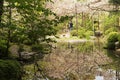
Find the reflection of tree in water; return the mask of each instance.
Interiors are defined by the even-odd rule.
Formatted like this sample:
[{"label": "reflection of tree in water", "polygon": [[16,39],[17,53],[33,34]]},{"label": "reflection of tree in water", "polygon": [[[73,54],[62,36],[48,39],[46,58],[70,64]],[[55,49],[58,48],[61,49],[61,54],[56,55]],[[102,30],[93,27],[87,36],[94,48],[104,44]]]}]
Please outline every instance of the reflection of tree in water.
[{"label": "reflection of tree in water", "polygon": [[[70,77],[74,78],[73,76],[75,75],[78,79],[85,80],[92,80],[94,79],[96,75],[102,76],[104,76],[102,75],[107,76],[107,79],[104,80],[111,80],[113,79],[108,79],[108,76],[105,74],[108,74],[104,71],[101,72],[99,69],[101,66],[102,65],[108,64],[108,62],[111,62],[107,56],[105,55],[103,50],[98,50],[103,48],[101,47],[103,46],[99,47],[98,44],[94,44],[93,42],[87,43],[89,42],[85,42],[83,43],[58,43],[56,49],[54,50],[53,51],[48,57],[47,55],[45,61],[49,62],[50,65],[48,65],[48,75],[53,77],[60,78],[72,78]],[[75,80],[77,80],[76,78]]]},{"label": "reflection of tree in water", "polygon": [[109,57],[113,60],[112,63],[109,64],[109,67],[110,65],[112,69],[116,71],[116,80],[120,80],[120,54],[117,54],[116,51],[108,50],[107,49],[107,53],[108,57]]}]

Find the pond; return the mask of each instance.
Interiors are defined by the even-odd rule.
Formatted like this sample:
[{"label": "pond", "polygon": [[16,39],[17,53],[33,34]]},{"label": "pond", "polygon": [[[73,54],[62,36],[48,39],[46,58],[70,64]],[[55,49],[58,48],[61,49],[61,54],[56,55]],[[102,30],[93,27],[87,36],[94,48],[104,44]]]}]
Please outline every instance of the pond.
[{"label": "pond", "polygon": [[[22,80],[120,80],[120,56],[118,55],[116,55],[115,51],[110,51],[103,49],[103,47],[104,43],[96,41],[84,41],[80,42],[76,41],[77,42],[58,42],[53,44],[52,46],[53,46],[52,50],[50,54],[46,54],[43,60],[40,60],[36,62],[39,64],[39,70],[41,70],[37,72],[36,73],[34,69],[38,67],[33,66],[35,65],[33,64],[27,66],[26,64],[26,71],[28,74],[26,78]],[[35,70],[37,71],[37,69]]]},{"label": "pond", "polygon": [[47,55],[44,60],[47,62],[48,62],[49,65],[47,65],[47,75],[49,75],[49,77],[55,78],[55,80],[59,79],[64,80],[120,80],[119,65],[119,61],[120,57],[116,58],[115,57],[113,51],[108,51],[103,49],[103,43],[99,42],[93,42],[87,41],[89,42],[78,42],[74,43],[66,42],[59,42],[53,45],[57,47],[53,49],[51,54]]}]

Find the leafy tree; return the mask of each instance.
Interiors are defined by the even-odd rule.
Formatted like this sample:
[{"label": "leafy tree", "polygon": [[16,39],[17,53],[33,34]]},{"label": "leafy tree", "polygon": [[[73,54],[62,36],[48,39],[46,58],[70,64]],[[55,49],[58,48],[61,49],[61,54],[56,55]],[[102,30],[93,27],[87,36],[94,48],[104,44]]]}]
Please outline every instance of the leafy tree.
[{"label": "leafy tree", "polygon": [[106,17],[103,24],[105,33],[106,31],[107,30],[113,27],[116,28],[117,22],[117,16],[112,14],[110,14],[110,15]]},{"label": "leafy tree", "polygon": [[[59,22],[59,19],[63,20],[63,17],[61,18],[58,17],[52,12],[48,9],[45,8],[45,4],[46,0],[27,0],[26,1],[22,0],[23,1],[17,0],[8,0],[4,1],[5,5],[0,9],[2,9],[3,7],[4,11],[2,14],[2,21],[1,21],[4,27],[0,29],[3,32],[1,33],[6,35],[0,35],[4,38],[0,38],[4,40],[5,40],[6,44],[5,42],[6,48],[6,52],[2,54],[7,54],[4,56],[8,55],[8,51],[11,42],[14,43],[22,44],[26,43],[30,45],[37,44],[43,42],[48,42],[52,41],[51,39],[47,39],[46,36],[55,35],[57,30],[56,29],[55,25]],[[54,18],[49,18],[51,16]],[[47,1],[51,1],[49,0],[47,0]]]},{"label": "leafy tree", "polygon": [[[111,13],[115,15],[117,14],[119,17],[118,13],[119,15],[119,12],[120,0],[109,0],[109,3],[113,4],[115,7],[114,9],[115,11]],[[119,19],[117,18],[118,23],[119,21]]]},{"label": "leafy tree", "polygon": [[[0,15],[1,19],[1,24],[4,26],[0,27],[0,52],[2,55],[2,56],[0,55],[0,58],[4,56],[4,57],[8,57],[9,53],[9,48],[11,44],[11,43],[15,43],[19,45],[22,44],[26,45],[26,43],[30,45],[28,46],[34,46],[32,47],[33,51],[35,51],[41,53],[43,53],[43,49],[44,50],[46,54],[50,46],[46,45],[38,45],[41,43],[46,42],[44,43],[48,43],[53,40],[46,38],[48,36],[55,35],[57,30],[55,26],[57,22],[58,23],[60,18],[59,18],[52,12],[48,9],[45,8],[45,2],[50,0],[5,0],[4,2],[4,6],[0,8],[2,9],[3,7],[4,12]],[[53,16],[52,19],[48,17]],[[5,75],[9,75],[9,72],[8,74],[6,73]],[[1,73],[3,72],[5,71],[1,71]],[[13,74],[13,76],[17,76],[15,75]],[[44,48],[49,47],[46,49]]]}]

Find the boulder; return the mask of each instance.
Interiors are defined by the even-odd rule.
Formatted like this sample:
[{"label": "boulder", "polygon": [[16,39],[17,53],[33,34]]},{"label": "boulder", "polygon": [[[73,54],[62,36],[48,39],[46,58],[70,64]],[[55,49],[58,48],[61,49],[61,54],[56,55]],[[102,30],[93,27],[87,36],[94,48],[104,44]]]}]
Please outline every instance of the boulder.
[{"label": "boulder", "polygon": [[17,45],[13,45],[9,48],[9,53],[10,51],[11,55],[17,58],[19,57],[19,52],[18,54],[19,48],[19,46]]},{"label": "boulder", "polygon": [[116,49],[115,53],[118,55],[120,55],[120,48],[118,49]]},{"label": "boulder", "polygon": [[95,35],[96,37],[100,37],[102,34],[102,32],[100,31],[95,31]]},{"label": "boulder", "polygon": [[20,58],[26,60],[33,59],[35,54],[37,53],[34,52],[20,52]]},{"label": "boulder", "polygon": [[120,44],[118,40],[116,43],[115,41],[115,49],[116,49],[120,48]]}]

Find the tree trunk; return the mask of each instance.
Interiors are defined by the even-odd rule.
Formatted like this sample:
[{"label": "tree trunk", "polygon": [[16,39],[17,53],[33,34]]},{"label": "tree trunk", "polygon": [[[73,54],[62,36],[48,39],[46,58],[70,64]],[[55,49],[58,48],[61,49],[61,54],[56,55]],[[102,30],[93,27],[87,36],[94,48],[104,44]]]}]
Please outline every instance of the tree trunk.
[{"label": "tree trunk", "polygon": [[3,11],[3,6],[4,0],[0,0],[0,24],[1,22]]},{"label": "tree trunk", "polygon": [[7,42],[6,47],[7,45],[6,52],[5,56],[7,57],[9,53],[9,48],[10,40],[11,36],[10,38],[11,34],[11,30],[10,29],[12,16],[11,5],[11,3],[9,3],[10,7],[9,8],[9,20],[8,24],[9,22],[8,29]]}]

